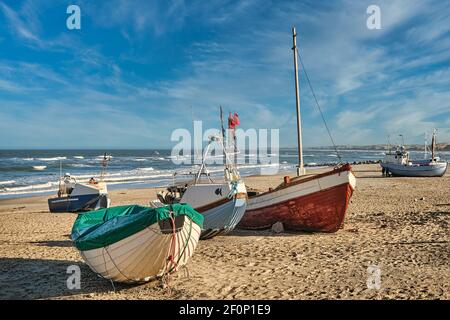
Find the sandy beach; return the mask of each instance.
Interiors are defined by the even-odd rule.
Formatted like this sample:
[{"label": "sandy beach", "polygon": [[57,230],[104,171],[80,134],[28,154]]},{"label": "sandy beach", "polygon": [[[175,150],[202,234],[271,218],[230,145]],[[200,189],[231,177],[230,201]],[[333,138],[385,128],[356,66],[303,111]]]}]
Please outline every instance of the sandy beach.
[{"label": "sandy beach", "polygon": [[[235,230],[227,235],[200,242],[194,255],[185,268],[172,275],[171,292],[158,280],[141,285],[112,284],[94,274],[84,263],[69,237],[76,214],[52,214],[48,212],[46,197],[0,200],[0,299],[450,299],[450,293],[450,172],[441,178],[382,178],[379,165],[358,165],[354,167],[358,187],[353,195],[343,229],[333,234],[287,232],[276,234],[271,231],[255,231]],[[154,188],[111,191],[112,204],[146,204],[156,196]],[[260,189],[276,186],[281,180],[281,176],[257,176],[244,179],[248,186]],[[66,285],[67,269],[71,264],[81,267],[81,290],[69,290]],[[381,287],[377,289],[367,287],[370,265],[376,265],[381,272]]]}]

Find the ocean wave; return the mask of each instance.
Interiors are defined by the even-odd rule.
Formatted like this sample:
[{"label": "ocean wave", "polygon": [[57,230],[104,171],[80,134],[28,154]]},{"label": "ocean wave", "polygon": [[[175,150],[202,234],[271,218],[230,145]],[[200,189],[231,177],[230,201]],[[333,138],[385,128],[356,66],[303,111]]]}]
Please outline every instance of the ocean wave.
[{"label": "ocean wave", "polygon": [[84,156],[73,156],[74,159],[84,159]]},{"label": "ocean wave", "polygon": [[68,157],[60,156],[62,157],[58,157],[44,158],[38,158],[35,160],[44,161],[51,161],[66,160],[67,158]]},{"label": "ocean wave", "polygon": [[48,167],[46,166],[33,166],[33,169],[36,170],[41,171],[46,169]]},{"label": "ocean wave", "polygon": [[83,164],[69,164],[70,167],[81,168],[94,167],[93,165]]},{"label": "ocean wave", "polygon": [[17,182],[14,180],[7,180],[5,181],[0,181],[0,185],[9,185],[14,184]]},{"label": "ocean wave", "polygon": [[5,191],[9,193],[17,193],[25,191],[29,192],[30,191],[34,191],[38,190],[41,192],[45,189],[54,188],[52,187],[58,186],[59,182],[48,182],[46,183],[33,185],[16,187],[10,187],[5,188]]}]

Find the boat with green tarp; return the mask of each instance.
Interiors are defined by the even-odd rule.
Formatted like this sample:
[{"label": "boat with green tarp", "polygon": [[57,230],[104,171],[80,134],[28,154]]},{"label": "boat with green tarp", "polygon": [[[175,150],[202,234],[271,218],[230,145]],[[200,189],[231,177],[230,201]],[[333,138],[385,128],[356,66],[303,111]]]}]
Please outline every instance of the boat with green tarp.
[{"label": "boat with green tarp", "polygon": [[143,282],[176,270],[180,266],[185,265],[193,253],[197,245],[203,225],[203,216],[187,204],[174,204],[158,208],[152,208],[136,205],[119,206],[93,211],[79,215],[72,228],[71,237],[75,245],[90,268],[102,277],[120,282]]}]

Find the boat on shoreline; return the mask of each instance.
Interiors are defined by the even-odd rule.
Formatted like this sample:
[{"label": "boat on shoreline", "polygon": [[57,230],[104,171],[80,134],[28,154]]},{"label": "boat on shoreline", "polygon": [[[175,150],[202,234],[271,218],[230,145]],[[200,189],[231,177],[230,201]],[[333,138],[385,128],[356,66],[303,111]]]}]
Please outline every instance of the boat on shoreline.
[{"label": "boat on shoreline", "polygon": [[105,153],[102,163],[103,167],[99,182],[96,178],[91,178],[88,183],[82,183],[78,181],[67,172],[64,176],[60,175],[57,197],[47,199],[50,212],[54,213],[75,212],[82,212],[104,208],[108,208],[110,204],[110,200],[106,184],[103,180],[104,173],[109,159]]},{"label": "boat on shoreline", "polygon": [[403,145],[397,146],[395,151],[389,150],[384,159],[380,164],[383,176],[394,176],[417,177],[442,177],[446,172],[448,165],[447,161],[440,160],[440,158],[436,156],[436,131],[434,130],[432,135],[431,152],[431,159],[415,160],[410,159],[409,153]]},{"label": "boat on shoreline", "polygon": [[76,247],[88,266],[96,273],[106,279],[119,282],[135,283],[144,282],[176,271],[178,267],[185,265],[195,251],[199,238],[203,221],[203,216],[184,203],[158,208],[150,208],[136,205],[122,206],[93,211],[78,216],[72,228],[71,237]]},{"label": "boat on shoreline", "polygon": [[[247,199],[247,193],[245,185],[238,172],[234,164],[231,163],[226,148],[224,147],[222,137],[212,136],[205,150],[200,168],[193,181],[183,185],[172,185],[165,190],[157,194],[158,200],[151,203],[155,206],[177,203],[187,203],[204,216],[204,224],[200,239],[205,240],[227,233],[234,229],[243,216],[246,209]],[[224,171],[224,182],[214,182],[211,178],[206,166],[206,161],[208,153],[212,143],[218,143],[221,147],[227,160]]]},{"label": "boat on shoreline", "polygon": [[245,229],[264,229],[268,228],[280,221],[286,229],[297,231],[336,232],[343,224],[350,199],[356,186],[356,179],[352,172],[350,164],[337,165],[330,171],[319,174],[306,175],[303,162],[300,111],[300,105],[298,81],[298,55],[296,43],[296,31],[293,27],[293,43],[295,79],[297,110],[297,124],[298,144],[299,164],[297,168],[297,177],[292,179],[288,176],[284,178],[284,182],[274,189],[262,193],[255,192],[249,193],[249,197],[246,212],[237,227]]}]

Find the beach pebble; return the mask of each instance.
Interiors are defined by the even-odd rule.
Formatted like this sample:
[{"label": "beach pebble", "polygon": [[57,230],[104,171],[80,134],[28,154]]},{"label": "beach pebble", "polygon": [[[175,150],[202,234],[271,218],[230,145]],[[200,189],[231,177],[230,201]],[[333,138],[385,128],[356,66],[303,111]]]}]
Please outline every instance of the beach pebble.
[{"label": "beach pebble", "polygon": [[280,222],[276,222],[276,223],[272,225],[272,231],[275,233],[280,233],[284,232],[284,227],[282,223]]}]

